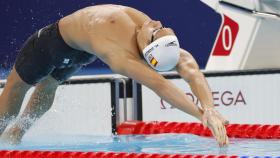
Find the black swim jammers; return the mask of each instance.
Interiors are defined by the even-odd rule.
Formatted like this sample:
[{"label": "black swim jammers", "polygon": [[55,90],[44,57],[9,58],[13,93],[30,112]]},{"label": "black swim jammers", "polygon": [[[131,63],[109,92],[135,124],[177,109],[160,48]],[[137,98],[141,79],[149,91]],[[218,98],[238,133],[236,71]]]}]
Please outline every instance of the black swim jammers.
[{"label": "black swim jammers", "polygon": [[30,85],[34,85],[44,79],[46,76],[50,75],[57,80],[61,82],[64,81],[70,77],[84,65],[88,64],[96,60],[96,56],[79,50],[74,49],[67,45],[60,34],[58,26],[58,21],[41,29],[28,38],[29,39],[25,42],[16,59],[15,68],[17,72],[23,81]]}]

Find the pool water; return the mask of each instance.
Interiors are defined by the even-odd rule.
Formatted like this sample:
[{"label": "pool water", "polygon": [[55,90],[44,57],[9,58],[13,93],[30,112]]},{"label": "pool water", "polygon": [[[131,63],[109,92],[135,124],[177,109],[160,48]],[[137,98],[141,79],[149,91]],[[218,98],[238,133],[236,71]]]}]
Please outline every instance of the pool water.
[{"label": "pool water", "polygon": [[249,139],[230,139],[230,146],[223,148],[219,148],[216,142],[213,138],[209,138],[186,134],[159,134],[157,135],[146,135],[112,136],[66,136],[64,135],[44,136],[44,138],[34,137],[24,138],[21,144],[16,146],[12,146],[1,144],[0,146],[0,150],[43,150],[66,151],[104,151],[123,152],[146,153],[189,154],[220,154],[244,156],[280,156],[280,140],[271,140]]}]

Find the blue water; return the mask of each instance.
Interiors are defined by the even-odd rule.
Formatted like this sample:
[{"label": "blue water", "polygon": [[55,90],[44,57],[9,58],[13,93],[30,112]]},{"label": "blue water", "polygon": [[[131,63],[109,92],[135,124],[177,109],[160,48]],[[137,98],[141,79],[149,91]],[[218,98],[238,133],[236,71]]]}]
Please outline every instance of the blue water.
[{"label": "blue water", "polygon": [[21,144],[16,146],[0,145],[0,149],[19,150],[44,150],[67,151],[102,151],[125,152],[130,152],[139,153],[143,152],[148,153],[157,153],[180,154],[220,154],[245,156],[280,156],[280,140],[270,140],[248,139],[230,139],[230,145],[226,148],[219,148],[216,142],[213,138],[208,138],[185,134],[160,134],[158,135],[146,135],[124,136],[67,136],[63,135],[46,136],[43,138],[37,138],[35,137],[23,139]]}]

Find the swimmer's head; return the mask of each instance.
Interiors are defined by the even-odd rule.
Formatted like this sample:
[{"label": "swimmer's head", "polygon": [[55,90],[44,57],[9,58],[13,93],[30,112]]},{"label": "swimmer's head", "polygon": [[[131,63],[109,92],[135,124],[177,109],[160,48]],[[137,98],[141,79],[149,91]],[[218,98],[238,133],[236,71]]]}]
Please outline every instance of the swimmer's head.
[{"label": "swimmer's head", "polygon": [[174,33],[172,29],[168,28],[164,28],[160,22],[156,21],[147,21],[149,22],[145,22],[143,26],[137,32],[137,40],[139,49],[142,50],[143,55],[148,64],[153,68],[159,71],[167,71],[172,69],[177,65],[179,58],[179,52],[180,48],[178,40]]}]

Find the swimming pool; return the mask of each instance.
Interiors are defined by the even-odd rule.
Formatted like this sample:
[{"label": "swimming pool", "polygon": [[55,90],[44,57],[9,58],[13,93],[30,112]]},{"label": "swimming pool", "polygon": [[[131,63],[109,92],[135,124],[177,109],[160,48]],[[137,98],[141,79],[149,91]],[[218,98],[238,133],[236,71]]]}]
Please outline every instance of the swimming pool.
[{"label": "swimming pool", "polygon": [[141,153],[149,153],[172,154],[201,154],[206,155],[210,154],[215,155],[227,155],[250,156],[274,156],[272,157],[280,156],[280,140],[274,139],[267,140],[251,139],[230,139],[230,145],[225,148],[219,148],[216,142],[213,138],[202,137],[189,134],[157,134],[155,135],[132,135],[110,136],[97,136],[75,135],[50,135],[43,138],[35,137],[25,137],[20,145],[14,146],[1,145],[0,150],[33,150],[56,151],[77,151],[118,152]]},{"label": "swimming pool", "polygon": [[[280,125],[272,125],[279,124],[278,115],[267,115],[251,112],[253,115],[249,115],[243,108],[251,107],[256,109],[256,106],[249,106],[250,100],[246,100],[248,104],[240,109],[238,115],[231,118],[238,118],[241,120],[233,120],[234,123],[245,123],[252,122],[258,124],[232,124],[228,129],[228,134],[231,138],[229,147],[225,148],[219,148],[216,141],[212,138],[202,136],[209,136],[209,132],[202,130],[202,124],[184,122],[189,120],[185,118],[183,123],[173,122],[171,117],[180,115],[173,109],[158,109],[152,110],[153,114],[145,113],[146,111],[142,113],[144,121],[147,117],[156,116],[155,112],[161,112],[166,120],[168,111],[169,118],[167,122],[160,122],[161,118],[148,118],[151,120],[157,120],[159,121],[146,122],[139,122],[134,115],[133,119],[127,118],[134,121],[124,124],[123,132],[134,131],[126,134],[138,134],[136,135],[124,135],[110,136],[116,129],[117,121],[122,122],[126,120],[124,116],[133,113],[132,109],[126,109],[129,113],[119,113],[112,111],[118,107],[122,107],[126,104],[122,104],[120,94],[114,93],[120,91],[120,82],[112,82],[112,79],[107,79],[101,82],[99,78],[93,79],[85,79],[74,80],[69,84],[61,85],[58,90],[57,97],[51,110],[34,125],[25,136],[21,144],[17,146],[0,145],[0,158],[4,150],[13,151],[23,151],[28,150],[32,152],[41,151],[80,151],[84,153],[88,152],[117,152],[140,153],[176,154],[209,155],[218,155],[259,156],[271,156],[275,157],[280,156]],[[265,117],[268,121],[274,119],[274,122],[269,122],[270,125],[262,123]],[[153,107],[162,107],[157,103],[152,103]],[[150,100],[146,98],[146,102],[143,101],[142,107],[146,103]],[[78,95],[82,97],[75,99],[64,99],[67,98],[76,98]],[[132,106],[128,99],[127,107]],[[230,111],[232,107],[225,109]],[[250,120],[250,118],[256,118],[256,120]],[[108,154],[106,158],[112,158]],[[114,104],[120,102],[119,106]],[[160,104],[160,99],[156,99]],[[242,139],[233,137],[243,137]],[[101,96],[97,97],[92,98],[92,96]],[[278,111],[272,108],[274,112]],[[180,122],[180,119],[174,119]],[[179,134],[170,134],[172,133],[181,133]],[[150,135],[141,135],[143,134],[152,134]],[[16,156],[7,156],[11,158]],[[147,94],[146,93],[139,91],[143,94]]]}]

